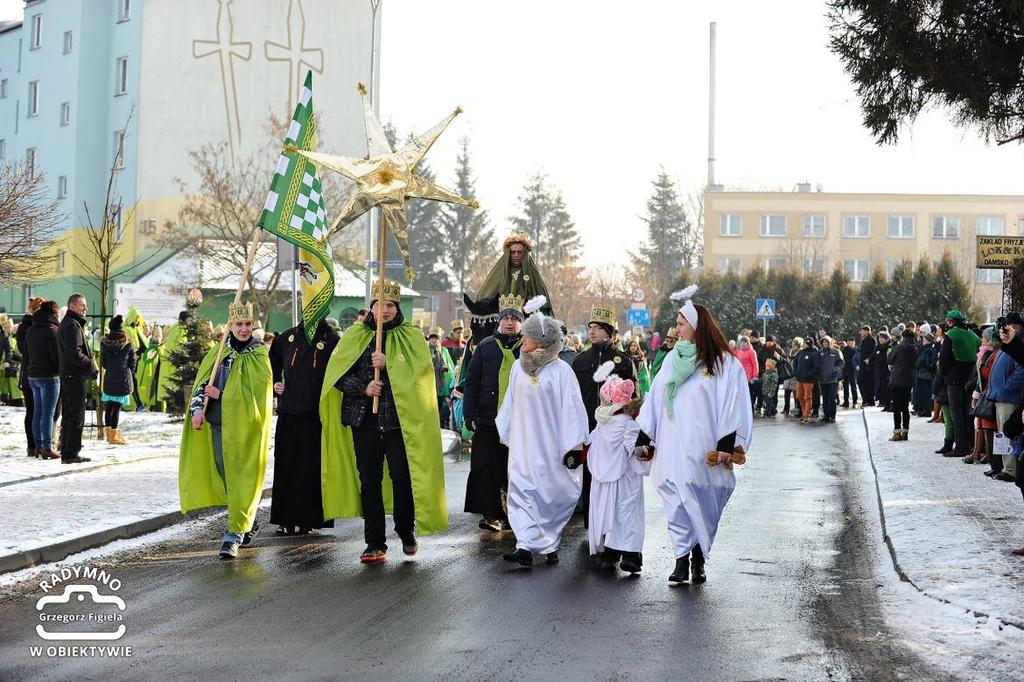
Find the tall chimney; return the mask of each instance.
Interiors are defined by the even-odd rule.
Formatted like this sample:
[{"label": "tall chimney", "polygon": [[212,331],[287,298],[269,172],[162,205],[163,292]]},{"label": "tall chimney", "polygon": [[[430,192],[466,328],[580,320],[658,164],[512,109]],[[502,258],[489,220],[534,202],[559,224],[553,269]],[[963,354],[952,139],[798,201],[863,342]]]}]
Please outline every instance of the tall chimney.
[{"label": "tall chimney", "polygon": [[716,41],[716,22],[710,22],[709,95],[709,121],[708,144],[708,162],[707,189],[712,192],[715,185],[715,117]]}]

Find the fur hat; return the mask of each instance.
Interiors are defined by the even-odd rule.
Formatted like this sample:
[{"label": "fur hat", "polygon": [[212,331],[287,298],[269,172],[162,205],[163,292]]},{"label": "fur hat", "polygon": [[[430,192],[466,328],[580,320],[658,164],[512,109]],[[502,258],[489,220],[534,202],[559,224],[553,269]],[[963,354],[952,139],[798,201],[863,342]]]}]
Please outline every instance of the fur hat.
[{"label": "fur hat", "polygon": [[623,379],[614,375],[605,381],[600,390],[601,397],[610,403],[615,405],[628,403],[632,398],[635,388],[633,381],[628,379]]},{"label": "fur hat", "polygon": [[539,309],[546,303],[546,299],[543,295],[532,298],[528,303],[525,311],[529,316],[523,326],[523,335],[539,344],[543,348],[548,348],[555,344],[562,344],[564,339],[562,332],[562,323],[554,318],[546,316]]}]

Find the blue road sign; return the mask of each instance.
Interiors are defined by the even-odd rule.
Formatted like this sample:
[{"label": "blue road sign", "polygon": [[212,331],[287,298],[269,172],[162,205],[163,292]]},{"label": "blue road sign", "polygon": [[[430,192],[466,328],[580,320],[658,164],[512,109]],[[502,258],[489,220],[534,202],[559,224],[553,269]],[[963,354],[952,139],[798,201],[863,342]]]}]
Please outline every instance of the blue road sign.
[{"label": "blue road sign", "polygon": [[756,319],[770,320],[776,318],[776,303],[775,299],[756,299],[755,314]]},{"label": "blue road sign", "polygon": [[631,327],[637,326],[646,327],[650,327],[650,311],[646,309],[630,309],[626,311],[627,325]]}]

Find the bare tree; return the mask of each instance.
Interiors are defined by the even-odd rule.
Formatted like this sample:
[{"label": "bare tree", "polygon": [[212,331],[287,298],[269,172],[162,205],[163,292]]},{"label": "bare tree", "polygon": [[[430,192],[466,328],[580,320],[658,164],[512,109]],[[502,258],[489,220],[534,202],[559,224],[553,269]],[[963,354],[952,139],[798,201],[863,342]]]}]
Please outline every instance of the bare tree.
[{"label": "bare tree", "polygon": [[45,174],[35,173],[26,163],[13,164],[0,164],[0,289],[30,283],[46,278],[53,273],[55,257],[43,257],[39,250],[54,238],[66,216],[60,212],[58,199],[50,199],[45,188]]}]

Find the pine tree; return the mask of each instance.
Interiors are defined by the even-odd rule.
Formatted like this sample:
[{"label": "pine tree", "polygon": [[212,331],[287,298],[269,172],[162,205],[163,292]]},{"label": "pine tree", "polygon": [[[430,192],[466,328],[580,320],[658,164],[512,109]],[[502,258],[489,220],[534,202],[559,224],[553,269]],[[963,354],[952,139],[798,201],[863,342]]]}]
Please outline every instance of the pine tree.
[{"label": "pine tree", "polygon": [[546,276],[549,271],[567,263],[575,263],[581,255],[582,245],[580,234],[568,211],[561,193],[557,188],[552,187],[544,174],[538,173],[528,179],[519,196],[520,215],[510,217],[510,221],[517,230],[527,232],[534,244],[533,257]]},{"label": "pine tree", "polygon": [[675,184],[662,167],[653,184],[653,191],[647,202],[647,214],[641,219],[647,224],[647,238],[636,253],[630,253],[630,275],[647,289],[652,298],[658,299],[665,294],[684,268],[689,269],[697,265],[700,259],[693,246],[695,229],[691,224],[681,203]]},{"label": "pine tree", "polygon": [[170,361],[176,370],[176,388],[167,402],[168,413],[184,416],[187,410],[187,404],[194,389],[194,385],[200,364],[214,343],[210,331],[210,322],[195,315],[193,307],[189,306],[193,313],[187,320],[185,336],[180,347],[170,353]]},{"label": "pine tree", "polygon": [[[444,267],[446,254],[445,231],[440,202],[414,199],[408,203],[407,216],[410,262],[416,274],[416,283],[418,287],[430,290],[450,290],[451,281]],[[430,182],[435,182],[436,176],[424,160],[417,165],[417,173]]]},{"label": "pine tree", "polygon": [[[495,244],[494,228],[490,226],[487,211],[454,204],[444,204],[442,208],[442,237],[439,241],[444,248],[444,263],[452,274],[459,292],[467,292],[467,287],[475,289],[482,281],[494,256]],[[476,182],[472,169],[469,151],[469,139],[464,137],[460,142],[460,149],[456,162],[454,191],[461,197],[476,198]]]}]

